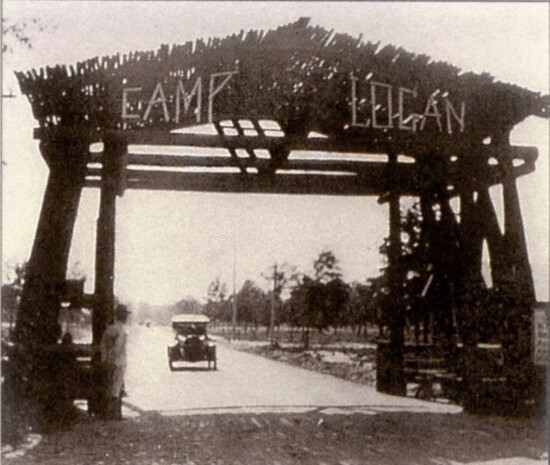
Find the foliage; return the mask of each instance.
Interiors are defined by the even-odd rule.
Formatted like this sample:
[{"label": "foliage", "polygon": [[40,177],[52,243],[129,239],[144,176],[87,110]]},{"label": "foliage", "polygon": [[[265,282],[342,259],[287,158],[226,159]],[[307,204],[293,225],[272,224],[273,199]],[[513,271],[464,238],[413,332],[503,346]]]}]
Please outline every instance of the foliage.
[{"label": "foliage", "polygon": [[26,21],[14,22],[4,17],[2,19],[2,53],[13,53],[15,45],[19,45],[30,50],[33,46],[32,37],[35,31],[42,32],[46,29],[41,20],[37,18],[33,18]]},{"label": "foliage", "polygon": [[238,319],[241,322],[245,324],[245,329],[250,323],[256,326],[259,324],[266,324],[269,320],[269,304],[268,299],[264,291],[257,286],[252,280],[246,280],[236,297],[236,303]]},{"label": "foliage", "polygon": [[289,299],[288,305],[286,305],[287,315],[292,323],[308,328],[313,327],[321,331],[331,326],[337,327],[347,319],[346,314],[349,297],[349,287],[342,281],[336,257],[332,251],[322,251],[315,260],[313,266],[313,277],[305,275],[296,280]]},{"label": "foliage", "polygon": [[[265,292],[251,280],[245,281],[235,298],[239,324],[245,325],[270,325],[271,303],[275,303],[275,325],[287,324],[291,327],[301,327],[307,333],[312,328],[321,332],[331,328],[335,329],[346,326],[353,326],[359,335],[369,325],[378,325],[383,335],[383,328],[391,323],[393,305],[390,299],[390,285],[387,267],[383,268],[380,275],[362,282],[347,283],[343,280],[337,258],[332,250],[324,250],[314,259],[311,274],[305,274],[286,264],[273,267],[262,276],[273,282],[273,289]],[[435,243],[427,234],[419,205],[415,204],[412,208],[403,214],[401,220],[401,252],[399,265],[403,275],[401,303],[405,307],[408,324],[419,325],[424,322],[425,311],[432,300],[440,297],[441,287],[437,278],[429,279],[434,270],[441,268],[440,264],[443,244]],[[208,315],[220,321],[232,321],[232,301],[226,297],[227,289],[218,277],[210,283],[205,311]],[[388,244],[387,238],[380,248],[381,252],[387,254]],[[435,296],[423,296],[426,287]]]},{"label": "foliage", "polygon": [[220,278],[216,277],[208,286],[207,295],[207,301],[204,307],[204,313],[215,321],[231,321],[232,315],[231,300],[226,299],[227,293],[227,287],[225,283],[221,282]]},{"label": "foliage", "polygon": [[335,278],[325,284],[325,299],[323,311],[324,321],[325,328],[331,326],[336,328],[346,322],[349,299],[349,287],[341,278]]},{"label": "foliage", "polygon": [[339,279],[341,277],[341,273],[338,264],[338,262],[333,252],[329,250],[324,250],[326,251],[321,252],[317,258],[314,262],[314,274],[315,280],[325,283],[335,279]]},{"label": "foliage", "polygon": [[378,322],[378,306],[380,299],[377,300],[378,292],[374,279],[367,283],[354,282],[349,287],[349,299],[347,307],[346,318],[345,323],[354,326],[360,326],[368,324],[366,323],[375,324]]},{"label": "foliage", "polygon": [[219,277],[217,277],[209,284],[207,292],[207,297],[209,301],[216,302],[220,302],[224,300],[227,294],[227,287],[225,283],[221,282]]}]

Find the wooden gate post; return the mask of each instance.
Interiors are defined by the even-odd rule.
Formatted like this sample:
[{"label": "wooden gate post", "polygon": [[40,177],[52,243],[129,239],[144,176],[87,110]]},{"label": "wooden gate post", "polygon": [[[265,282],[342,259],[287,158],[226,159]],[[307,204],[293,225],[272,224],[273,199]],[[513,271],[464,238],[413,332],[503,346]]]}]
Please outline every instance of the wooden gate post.
[{"label": "wooden gate post", "polygon": [[104,150],[102,158],[102,182],[100,200],[99,216],[97,222],[95,285],[95,306],[92,319],[93,347],[99,346],[103,333],[113,317],[114,299],[114,280],[116,217],[116,196],[121,193],[121,180],[125,175],[125,167],[123,163],[127,150],[127,144],[123,138],[110,133],[104,139]]},{"label": "wooden gate post", "polygon": [[50,169],[48,180],[31,255],[28,264],[26,279],[23,289],[14,334],[16,341],[27,348],[54,344],[60,336],[58,318],[60,307],[61,290],[65,280],[70,247],[81,193],[84,183],[86,167],[89,152],[87,141],[75,130],[61,128],[44,136],[40,144],[40,150]]},{"label": "wooden gate post", "polygon": [[[391,186],[389,196],[389,224],[390,228],[389,241],[388,260],[391,319],[389,344],[380,344],[378,348],[377,367],[377,390],[388,394],[406,396],[406,382],[404,374],[404,336],[405,316],[402,299],[402,274],[400,261],[401,255],[400,199],[398,191]],[[388,168],[391,174],[397,163],[397,156],[390,152],[388,160]]]},{"label": "wooden gate post", "polygon": [[95,369],[97,389],[96,398],[91,401],[89,407],[91,413],[103,414],[106,406],[106,389],[104,389],[104,374],[101,368],[99,347],[104,331],[113,318],[114,304],[114,276],[115,254],[116,216],[116,197],[121,191],[121,181],[125,174],[125,166],[124,161],[127,151],[127,144],[123,138],[110,133],[104,139],[104,149],[102,157],[102,181],[100,197],[99,217],[97,221],[94,307],[92,317],[92,327],[93,365]]},{"label": "wooden gate post", "polygon": [[81,135],[77,129],[64,127],[43,134],[40,144],[40,150],[50,169],[41,211],[31,254],[27,267],[14,334],[17,349],[10,354],[10,383],[14,393],[20,415],[27,417],[32,425],[42,427],[53,425],[65,418],[65,404],[56,401],[60,381],[55,375],[51,365],[52,361],[47,354],[60,337],[62,328],[58,320],[72,237],[81,193],[84,183],[86,167],[89,152],[86,138]]},{"label": "wooden gate post", "polygon": [[503,345],[506,371],[511,399],[518,414],[525,413],[528,409],[526,401],[534,399],[532,389],[535,378],[535,370],[532,358],[532,316],[533,306],[536,301],[532,274],[528,258],[527,248],[516,181],[513,171],[513,162],[509,144],[509,135],[505,134],[500,138],[495,140],[499,163],[504,171],[503,184],[504,224],[504,258],[506,266],[500,269],[499,280],[502,284],[499,294],[506,310],[505,324],[506,328],[506,336]]}]

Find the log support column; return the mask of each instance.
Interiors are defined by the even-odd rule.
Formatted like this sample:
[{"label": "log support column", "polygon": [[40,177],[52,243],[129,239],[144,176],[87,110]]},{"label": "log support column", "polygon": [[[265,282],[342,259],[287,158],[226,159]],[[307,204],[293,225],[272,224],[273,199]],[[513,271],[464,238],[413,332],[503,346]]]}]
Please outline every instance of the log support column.
[{"label": "log support column", "polygon": [[60,380],[55,374],[58,360],[51,356],[53,347],[61,336],[61,326],[58,320],[65,281],[69,254],[81,193],[84,183],[89,144],[77,131],[70,128],[59,128],[44,135],[40,143],[40,150],[49,167],[50,171],[31,255],[28,264],[14,334],[16,345],[10,356],[9,376],[6,380],[14,396],[13,401],[20,409],[19,414],[35,427],[46,428],[63,423],[67,417],[69,406],[60,400]]},{"label": "log support column", "polygon": [[518,414],[526,413],[529,409],[528,404],[538,395],[532,391],[536,376],[532,356],[532,312],[536,300],[533,279],[528,257],[527,248],[516,180],[513,174],[513,161],[509,147],[508,135],[506,134],[495,140],[499,163],[504,171],[503,190],[504,216],[503,266],[493,272],[499,285],[498,293],[506,313],[504,322],[506,331],[503,343],[505,363],[509,389],[512,404],[511,408],[517,410]]},{"label": "log support column", "polygon": [[50,169],[49,175],[32,251],[28,264],[26,279],[23,290],[14,335],[17,342],[28,349],[54,344],[60,336],[60,327],[58,322],[61,294],[65,281],[69,252],[81,194],[84,183],[89,144],[74,131],[60,129],[41,140],[40,149]]},{"label": "log support column", "polygon": [[127,145],[124,139],[109,133],[104,139],[104,150],[102,158],[102,180],[100,196],[99,216],[97,221],[96,242],[96,255],[94,305],[92,317],[92,335],[93,357],[92,361],[96,378],[97,390],[95,398],[90,400],[89,407],[91,413],[101,415],[105,414],[108,403],[105,374],[102,368],[101,359],[99,348],[103,334],[113,318],[115,298],[114,291],[115,247],[116,229],[116,200],[117,194],[122,194],[121,188],[122,180],[125,175],[125,160],[127,152]]},{"label": "log support column", "polygon": [[[400,200],[398,190],[390,187],[389,198],[389,224],[390,228],[388,258],[388,268],[390,299],[389,306],[391,310],[390,337],[389,344],[380,344],[378,348],[377,367],[377,390],[384,393],[402,396],[406,395],[406,382],[404,374],[404,338],[405,314],[402,299],[402,288],[403,280],[401,266],[401,253]],[[397,155],[390,153],[388,163],[388,168],[391,174],[397,163]]]},{"label": "log support column", "polygon": [[127,151],[127,145],[123,139],[117,136],[110,134],[105,137],[102,164],[102,183],[100,197],[99,217],[97,221],[96,248],[95,289],[94,291],[95,305],[92,320],[92,342],[95,349],[99,346],[101,339],[106,328],[113,318],[114,300],[114,282],[116,219],[116,200],[117,194],[121,194],[121,179],[125,173],[124,159]]}]

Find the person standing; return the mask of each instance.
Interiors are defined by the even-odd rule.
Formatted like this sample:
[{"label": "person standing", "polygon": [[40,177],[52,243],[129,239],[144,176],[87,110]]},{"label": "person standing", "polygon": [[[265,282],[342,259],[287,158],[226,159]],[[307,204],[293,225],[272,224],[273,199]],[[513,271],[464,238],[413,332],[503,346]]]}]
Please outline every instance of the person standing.
[{"label": "person standing", "polygon": [[106,377],[107,396],[108,402],[106,408],[105,415],[107,419],[121,419],[121,400],[123,392],[124,382],[124,377],[127,361],[126,345],[127,341],[127,334],[124,326],[127,321],[129,313],[128,308],[124,305],[118,304],[115,309],[115,321],[107,327],[100,344],[101,359],[105,367]]}]

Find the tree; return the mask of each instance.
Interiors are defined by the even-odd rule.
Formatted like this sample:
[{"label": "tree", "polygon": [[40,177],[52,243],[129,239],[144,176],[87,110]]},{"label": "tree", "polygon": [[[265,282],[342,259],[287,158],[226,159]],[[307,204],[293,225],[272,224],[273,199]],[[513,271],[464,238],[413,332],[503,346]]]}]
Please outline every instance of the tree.
[{"label": "tree", "polygon": [[322,309],[324,302],[324,292],[325,288],[323,284],[318,281],[313,280],[310,276],[304,275],[300,283],[297,284],[291,292],[290,301],[292,308],[297,311],[297,320],[303,329],[303,337],[304,347],[307,351],[309,347],[309,332],[311,327],[315,327],[321,331],[323,326]]},{"label": "tree", "polygon": [[293,321],[297,321],[304,329],[304,344],[307,349],[309,343],[309,331],[312,327],[321,332],[331,326],[338,327],[341,323],[341,319],[345,318],[345,313],[349,299],[349,288],[342,280],[337,260],[333,252],[324,250],[314,261],[313,268],[313,276],[294,274],[292,281],[294,283],[287,307],[295,314]]},{"label": "tree", "polygon": [[[9,19],[10,18],[2,17],[2,55],[4,59],[14,53],[19,46],[25,49],[32,49],[35,33],[41,33],[49,29],[57,29],[56,25],[46,27],[40,19],[36,18],[32,18],[16,22]],[[2,98],[15,98],[14,92],[10,88],[8,93],[2,91]],[[2,160],[2,165],[6,165],[5,160]]]},{"label": "tree", "polygon": [[227,287],[225,283],[221,282],[219,277],[216,277],[210,284],[207,291],[208,295],[208,300],[216,302],[223,301],[227,293]]},{"label": "tree", "polygon": [[376,314],[374,311],[372,287],[367,284],[357,282],[353,282],[350,286],[349,295],[349,299],[347,307],[347,323],[355,328],[358,335],[360,335],[362,328],[366,337],[366,329],[368,323],[374,324],[376,320]]},{"label": "tree", "polygon": [[252,280],[246,280],[237,295],[236,298],[237,313],[239,317],[239,321],[243,322],[245,331],[246,331],[249,324],[256,326],[261,323],[264,323],[268,318],[268,306],[267,297],[263,290],[258,287]]},{"label": "tree", "polygon": [[369,305],[368,313],[373,316],[374,320],[379,325],[379,335],[381,338],[384,334],[384,326],[390,322],[387,321],[389,313],[388,309],[390,304],[389,299],[389,295],[390,291],[386,273],[385,273],[375,278],[369,278],[367,281],[369,300]]},{"label": "tree", "polygon": [[332,326],[335,330],[346,323],[347,317],[346,313],[350,295],[349,286],[340,278],[334,278],[325,284],[325,300],[323,308],[323,327],[326,328]]},{"label": "tree", "polygon": [[283,321],[280,311],[277,310],[282,307],[281,294],[288,287],[289,283],[297,281],[299,275],[294,266],[290,266],[286,264],[279,265],[275,263],[268,273],[263,275],[265,278],[273,282],[273,288],[268,293],[270,305],[270,313],[268,323],[268,332],[273,343],[275,339],[275,331],[274,326],[279,324]]},{"label": "tree", "polygon": [[316,307],[311,309],[313,313],[313,319],[318,330],[321,331],[331,326],[336,327],[340,325],[340,319],[343,315],[349,299],[349,291],[347,286],[342,280],[337,258],[331,250],[326,250],[321,252],[313,264],[315,285],[309,285],[310,301],[310,306],[314,305]]},{"label": "tree", "polygon": [[205,314],[215,321],[222,321],[226,322],[231,321],[232,316],[231,307],[231,302],[226,299],[227,293],[227,287],[225,283],[221,282],[219,277],[217,277],[209,284],[207,292],[207,302],[204,307]]},{"label": "tree", "polygon": [[[2,20],[2,53],[13,53],[17,44],[25,48],[30,49],[33,47],[32,39],[35,32],[42,32],[46,30],[46,27],[40,19],[34,18],[25,21],[15,22],[10,20],[9,18],[3,17]],[[53,27],[55,30],[56,26]]]},{"label": "tree", "polygon": [[338,264],[338,262],[333,252],[329,250],[320,253],[316,260],[314,262],[314,276],[317,281],[325,283],[334,279],[341,278],[341,273]]}]

